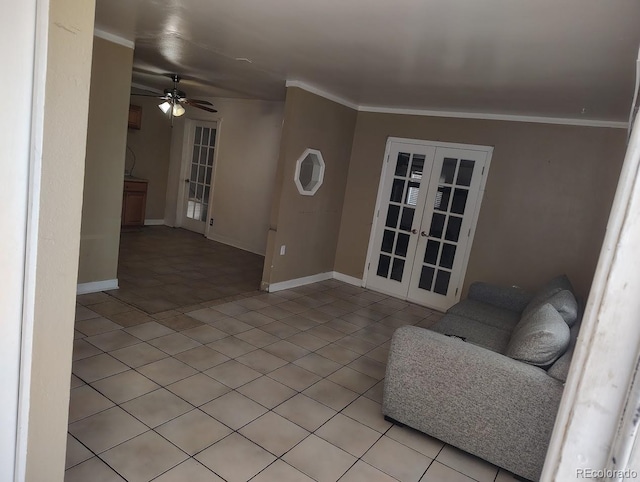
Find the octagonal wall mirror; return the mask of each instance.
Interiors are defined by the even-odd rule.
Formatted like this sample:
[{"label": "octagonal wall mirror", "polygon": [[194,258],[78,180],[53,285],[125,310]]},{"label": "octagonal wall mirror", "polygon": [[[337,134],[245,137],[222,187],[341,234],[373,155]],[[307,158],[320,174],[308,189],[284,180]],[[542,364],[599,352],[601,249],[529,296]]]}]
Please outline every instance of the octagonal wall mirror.
[{"label": "octagonal wall mirror", "polygon": [[315,149],[306,149],[296,162],[296,168],[294,178],[295,183],[300,194],[309,196],[313,196],[321,186],[323,182],[325,168],[325,164],[321,152]]}]

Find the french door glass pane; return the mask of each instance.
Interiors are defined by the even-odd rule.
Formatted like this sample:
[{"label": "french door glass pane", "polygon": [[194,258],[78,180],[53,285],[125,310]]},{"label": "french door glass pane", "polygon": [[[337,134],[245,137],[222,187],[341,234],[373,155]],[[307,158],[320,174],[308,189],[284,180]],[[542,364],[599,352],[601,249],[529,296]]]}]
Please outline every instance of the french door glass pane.
[{"label": "french door glass pane", "polygon": [[451,273],[448,271],[438,270],[433,291],[444,296],[448,295],[447,294],[448,288]]},{"label": "french door glass pane", "polygon": [[391,259],[391,257],[389,256],[384,255],[380,255],[377,272],[377,275],[382,277],[387,278],[389,270]]},{"label": "french door glass pane", "polygon": [[462,186],[470,186],[474,168],[475,161],[469,160],[461,160],[460,166],[457,179],[455,184]]},{"label": "french door glass pane", "polygon": [[407,255],[407,250],[409,242],[409,235],[407,234],[398,234],[398,238],[395,253],[398,256],[406,257]]},{"label": "french door glass pane", "polygon": [[407,232],[411,231],[412,226],[414,217],[415,209],[405,207],[402,211],[402,215],[400,225],[400,229]]},{"label": "french door glass pane", "polygon": [[404,190],[405,181],[398,179],[394,179],[392,189],[390,200],[391,202],[402,203],[402,197]]},{"label": "french door glass pane", "polygon": [[456,245],[452,244],[445,243],[443,246],[442,253],[440,261],[439,266],[450,269],[452,269],[455,256],[456,249]]},{"label": "french door glass pane", "polygon": [[453,181],[457,164],[457,159],[445,158],[443,164],[443,166],[440,178],[440,183],[451,184],[453,183]]},{"label": "french door glass pane", "polygon": [[391,253],[393,250],[393,245],[395,237],[394,231],[387,230],[385,229],[383,234],[383,238],[381,250],[382,251],[387,253]]},{"label": "french door glass pane", "polygon": [[396,281],[401,282],[404,270],[405,260],[398,258],[394,258],[390,278]]},{"label": "french door glass pane", "polygon": [[432,240],[428,240],[425,252],[424,261],[426,264],[436,265],[440,246],[440,243],[436,241]]},{"label": "french door glass pane", "polygon": [[406,153],[399,153],[398,155],[396,167],[395,172],[395,176],[401,177],[405,177],[407,173],[410,158],[410,154]]},{"label": "french door glass pane", "polygon": [[398,219],[400,211],[400,207],[396,205],[389,205],[385,226],[393,228],[396,228],[398,224]]},{"label": "french door glass pane", "polygon": [[434,213],[432,219],[431,228],[430,226],[429,237],[442,238],[446,216],[438,213]]},{"label": "french door glass pane", "polygon": [[454,192],[451,208],[452,213],[460,214],[464,214],[468,193],[468,189],[462,189],[456,188]]},{"label": "french door glass pane", "polygon": [[462,218],[451,216],[449,216],[447,227],[445,235],[445,239],[449,241],[457,242],[459,238],[462,221]]},{"label": "french door glass pane", "polygon": [[431,291],[431,287],[435,270],[429,266],[423,266],[421,272],[419,283],[419,288]]}]

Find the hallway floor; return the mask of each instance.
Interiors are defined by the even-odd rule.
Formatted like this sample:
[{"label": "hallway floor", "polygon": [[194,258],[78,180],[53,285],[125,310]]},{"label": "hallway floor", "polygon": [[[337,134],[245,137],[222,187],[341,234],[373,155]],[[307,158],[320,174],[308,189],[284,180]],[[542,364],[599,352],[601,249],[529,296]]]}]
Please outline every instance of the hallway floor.
[{"label": "hallway floor", "polygon": [[[431,310],[333,280],[270,294],[256,292],[247,275],[233,274],[236,253],[251,271],[255,266],[253,256],[225,246],[222,253],[210,253],[206,266],[194,261],[188,271],[182,270],[185,258],[203,259],[197,252],[199,241],[186,234],[193,251],[170,243],[174,233],[160,233],[161,244],[138,239],[123,247],[123,261],[130,270],[123,280],[126,302],[104,292],[78,296],[65,482],[185,482],[224,481],[285,482],[293,481],[346,482],[505,482],[517,480],[505,471],[414,430],[394,426],[383,419],[380,404],[390,337],[397,326],[412,324],[428,327],[441,316]],[[162,299],[163,293],[146,291],[140,285],[161,276],[161,290],[170,294],[179,277],[224,295],[221,285],[210,280],[223,280],[226,272],[248,291],[193,304],[191,294],[172,298],[173,308],[145,302]],[[161,261],[162,253],[181,252],[166,264]],[[215,251],[218,247],[201,243],[205,250]],[[144,251],[135,254],[135,244]],[[218,270],[213,276],[206,269]]]},{"label": "hallway floor", "polygon": [[201,235],[182,229],[163,226],[145,226],[144,228],[125,231],[121,233],[118,273],[120,289],[107,292],[112,296],[147,313],[156,313],[258,290],[260,285],[264,260],[262,256],[207,239]]}]

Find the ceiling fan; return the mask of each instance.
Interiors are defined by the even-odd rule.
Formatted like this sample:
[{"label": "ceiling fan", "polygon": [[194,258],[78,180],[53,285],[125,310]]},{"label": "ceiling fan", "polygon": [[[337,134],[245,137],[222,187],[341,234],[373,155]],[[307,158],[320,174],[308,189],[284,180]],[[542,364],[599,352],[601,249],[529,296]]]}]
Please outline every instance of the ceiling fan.
[{"label": "ceiling fan", "polygon": [[134,93],[130,95],[140,96],[155,97],[164,101],[157,106],[166,114],[169,114],[173,124],[173,117],[177,117],[182,116],[185,112],[184,104],[210,112],[214,113],[218,111],[213,108],[213,104],[207,100],[190,99],[186,97],[186,93],[178,88],[178,84],[180,81],[180,76],[172,73],[169,77],[173,80],[173,88],[164,89],[164,95],[150,94],[138,94]]}]

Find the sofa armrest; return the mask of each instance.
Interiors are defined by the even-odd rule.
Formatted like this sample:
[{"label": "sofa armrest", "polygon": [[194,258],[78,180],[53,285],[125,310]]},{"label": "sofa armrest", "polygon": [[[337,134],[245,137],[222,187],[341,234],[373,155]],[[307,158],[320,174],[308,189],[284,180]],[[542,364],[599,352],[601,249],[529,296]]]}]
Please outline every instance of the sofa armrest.
[{"label": "sofa armrest", "polygon": [[483,282],[473,282],[469,289],[468,298],[490,304],[497,307],[521,313],[533,298],[533,294],[527,292],[520,288],[512,287],[505,287]]},{"label": "sofa armrest", "polygon": [[509,358],[505,356],[455,338],[413,326],[407,326],[397,329],[392,339],[384,387],[383,413],[389,417],[530,479],[537,479],[541,470],[563,389],[563,384],[549,376],[544,370]]}]

